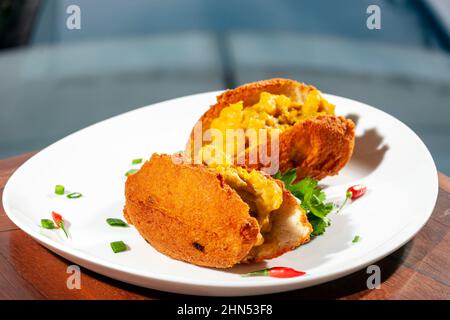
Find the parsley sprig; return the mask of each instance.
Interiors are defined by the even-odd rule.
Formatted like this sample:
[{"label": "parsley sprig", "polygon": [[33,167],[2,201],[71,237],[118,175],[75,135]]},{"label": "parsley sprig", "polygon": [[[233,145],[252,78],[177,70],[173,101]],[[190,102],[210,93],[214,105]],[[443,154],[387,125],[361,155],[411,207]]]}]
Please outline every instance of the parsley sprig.
[{"label": "parsley sprig", "polygon": [[300,200],[301,206],[305,209],[309,221],[313,228],[312,236],[322,235],[330,224],[330,219],[326,217],[334,208],[333,203],[325,202],[326,198],[325,193],[318,188],[318,181],[310,178],[306,178],[296,183],[294,183],[297,177],[295,169],[291,169],[282,174],[278,171],[273,177],[284,182],[286,189],[291,192],[294,196]]}]

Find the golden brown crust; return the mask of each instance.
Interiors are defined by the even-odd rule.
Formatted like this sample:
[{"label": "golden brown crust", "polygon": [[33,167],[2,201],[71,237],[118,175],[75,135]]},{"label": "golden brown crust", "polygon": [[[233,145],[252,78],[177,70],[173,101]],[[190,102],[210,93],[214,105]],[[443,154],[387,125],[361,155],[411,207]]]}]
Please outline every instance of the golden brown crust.
[{"label": "golden brown crust", "polygon": [[[283,172],[291,168],[297,168],[298,179],[309,177],[320,179],[330,175],[336,175],[350,159],[353,151],[355,134],[354,129],[354,124],[351,120],[331,115],[324,115],[314,118],[306,119],[283,131],[280,136],[280,146],[279,169]],[[211,107],[199,120],[202,125],[202,134],[210,127],[212,120],[218,117],[222,109],[233,103],[243,101],[245,107],[258,103],[260,92],[267,92],[273,94],[283,94],[296,101],[303,101],[305,95],[315,87],[292,80],[278,78],[260,81],[243,85],[232,90],[228,90],[217,97],[217,103]],[[187,154],[195,154],[193,141],[194,129],[186,146]],[[247,167],[261,169],[264,165],[246,163]]]},{"label": "golden brown crust", "polygon": [[[260,247],[255,247],[245,259],[243,262],[248,263],[261,261],[275,258],[298,247],[299,246],[310,241],[310,235],[313,229],[307,218],[306,212],[299,206],[296,199],[289,191],[285,189],[283,182],[277,180],[278,184],[283,187],[283,203],[281,207],[272,213],[272,231],[267,235],[265,235],[265,243]],[[296,216],[292,221],[297,221],[297,225],[292,225],[288,222],[291,216]],[[291,226],[291,230],[287,230],[289,225]]]},{"label": "golden brown crust", "polygon": [[306,177],[311,177],[319,180],[327,176],[336,175],[346,164],[350,159],[353,153],[355,132],[353,122],[342,117],[332,116],[321,116],[304,120],[282,133],[280,139],[280,169],[282,172],[295,167],[297,171],[297,178],[302,179]]},{"label": "golden brown crust", "polygon": [[184,164],[175,164],[169,155],[155,155],[141,167],[137,173],[129,176],[127,180],[125,190],[126,202],[124,214],[128,222],[134,225],[143,237],[157,250],[173,258],[204,266],[223,268],[230,267],[242,260],[254,245],[259,231],[257,220],[249,215],[249,207],[241,199],[234,190],[225,184],[220,174],[212,172],[204,167]]}]

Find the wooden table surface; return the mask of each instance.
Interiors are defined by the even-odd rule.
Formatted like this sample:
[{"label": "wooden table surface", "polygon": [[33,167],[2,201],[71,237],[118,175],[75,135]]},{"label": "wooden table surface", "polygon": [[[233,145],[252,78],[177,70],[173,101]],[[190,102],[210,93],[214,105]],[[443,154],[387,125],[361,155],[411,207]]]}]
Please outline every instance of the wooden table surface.
[{"label": "wooden table surface", "polygon": [[[276,300],[288,298],[331,299],[450,299],[450,179],[443,174],[439,174],[439,194],[437,204],[430,220],[414,239],[392,254],[377,263],[381,270],[382,285],[380,289],[367,289],[366,282],[369,275],[363,270],[337,280],[322,285],[300,290],[265,296]],[[68,276],[67,267],[71,263],[41,246],[9,221],[0,203],[0,299],[175,299],[183,296],[138,287],[114,280],[82,268],[81,289],[68,289],[66,284]],[[11,175],[32,153],[0,161],[0,194],[2,194],[5,183]]]}]

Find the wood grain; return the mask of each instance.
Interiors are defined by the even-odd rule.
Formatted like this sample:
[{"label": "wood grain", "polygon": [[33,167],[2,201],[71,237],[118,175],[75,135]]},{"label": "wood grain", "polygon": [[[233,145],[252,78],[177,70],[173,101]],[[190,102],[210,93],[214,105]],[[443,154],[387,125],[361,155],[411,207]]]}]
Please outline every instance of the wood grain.
[{"label": "wood grain", "polygon": [[[380,289],[368,290],[366,282],[369,275],[363,270],[331,282],[305,289],[285,293],[266,295],[272,299],[277,300],[289,298],[304,299],[450,299],[450,179],[440,172],[439,177],[440,189],[436,206],[431,218],[415,238],[400,249],[377,263],[381,270],[382,285]],[[178,299],[180,295],[146,289],[120,282],[95,273],[86,269],[81,269],[81,289],[68,289],[66,283],[69,276],[66,269],[72,263],[44,248],[14,225],[7,217],[2,207],[0,207],[0,299]],[[15,169],[35,153],[31,153],[0,161],[0,192],[2,193],[6,182]],[[240,298],[243,302],[249,298]]]},{"label": "wood grain", "polygon": [[3,202],[3,190],[6,183],[9,178],[17,168],[33,155],[37,152],[31,152],[18,156],[9,158],[4,160],[0,160],[0,232],[5,231],[19,229],[11,221],[6,215],[3,209],[2,200]]},{"label": "wood grain", "polygon": [[442,189],[448,193],[450,193],[450,178],[443,174],[439,172],[438,174],[439,184]]}]

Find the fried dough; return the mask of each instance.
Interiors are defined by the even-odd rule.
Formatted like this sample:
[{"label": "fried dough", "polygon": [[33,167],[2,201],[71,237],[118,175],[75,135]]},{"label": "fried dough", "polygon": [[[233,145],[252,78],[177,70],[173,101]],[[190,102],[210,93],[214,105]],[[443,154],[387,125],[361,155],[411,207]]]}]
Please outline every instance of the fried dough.
[{"label": "fried dough", "polygon": [[[279,138],[279,154],[277,166],[282,173],[292,168],[296,168],[298,180],[307,177],[318,179],[337,174],[350,159],[353,151],[355,138],[355,126],[352,120],[339,116],[335,116],[333,110],[332,114],[324,114],[318,113],[317,115],[303,118],[290,125],[284,127],[281,131]],[[243,85],[232,90],[228,90],[217,97],[217,102],[198,120],[197,124],[201,123],[202,134],[211,127],[211,123],[220,116],[223,109],[242,101],[244,109],[257,104],[260,100],[261,93],[268,93],[274,95],[283,95],[300,106],[304,104],[309,92],[318,92],[315,87],[287,79],[271,79]],[[186,154],[191,155],[196,154],[193,129],[186,147]],[[246,156],[244,166],[262,170],[266,165],[259,160],[255,163],[251,163]],[[320,96],[320,102],[333,106]],[[202,142],[203,147],[209,142]]]},{"label": "fried dough", "polygon": [[271,231],[262,232],[264,243],[256,246],[261,231],[257,217],[248,204],[240,196],[237,191],[228,184],[224,175],[205,166],[180,163],[171,156],[154,154],[137,173],[130,175],[127,179],[125,189],[126,204],[124,210],[124,216],[156,250],[173,258],[198,265],[219,268],[228,268],[238,263],[247,263],[276,257],[308,241],[312,228],[307,219],[305,212],[300,207],[293,196],[285,189],[282,182],[268,177],[263,178],[273,180],[281,188],[283,200],[279,208],[270,213]]}]

